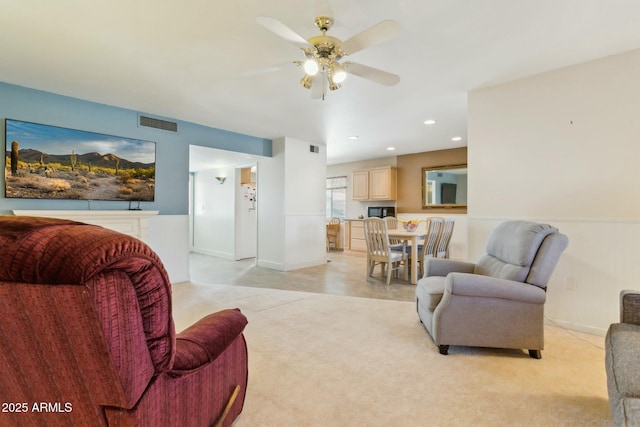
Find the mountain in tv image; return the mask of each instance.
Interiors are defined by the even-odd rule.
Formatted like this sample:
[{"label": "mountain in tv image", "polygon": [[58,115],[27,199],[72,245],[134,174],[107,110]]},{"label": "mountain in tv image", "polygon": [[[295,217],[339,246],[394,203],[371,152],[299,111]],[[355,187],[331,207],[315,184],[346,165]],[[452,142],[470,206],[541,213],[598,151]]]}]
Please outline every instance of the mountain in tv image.
[{"label": "mountain in tv image", "polygon": [[[144,169],[155,168],[155,163],[143,163],[130,161],[111,153],[103,155],[97,152],[93,152],[82,154],[69,153],[64,155],[56,154],[49,154],[33,149],[18,149],[19,160],[30,163],[38,163],[42,160],[45,164],[57,163],[62,164],[69,163],[72,155],[76,154],[76,160],[80,163],[100,167],[114,167],[116,163],[116,159],[119,159],[119,167],[123,169]],[[10,158],[11,152],[7,151],[6,155]]]},{"label": "mountain in tv image", "polygon": [[155,190],[155,163],[146,163],[131,161],[111,153],[103,154],[96,152],[77,154],[73,150],[68,154],[50,154],[31,148],[14,150],[12,146],[6,153],[5,182],[5,198],[103,200],[139,201],[153,201]]}]

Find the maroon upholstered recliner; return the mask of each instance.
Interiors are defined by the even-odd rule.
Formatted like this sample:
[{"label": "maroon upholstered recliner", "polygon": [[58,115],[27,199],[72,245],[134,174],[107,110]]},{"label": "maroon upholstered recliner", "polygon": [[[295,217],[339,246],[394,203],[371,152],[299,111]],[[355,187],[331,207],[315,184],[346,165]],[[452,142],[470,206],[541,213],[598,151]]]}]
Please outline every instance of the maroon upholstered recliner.
[{"label": "maroon upholstered recliner", "polygon": [[242,333],[247,321],[238,309],[225,310],[207,316],[179,334],[175,334],[171,310],[171,286],[164,268],[156,254],[144,243],[134,238],[101,227],[63,220],[24,217],[2,216],[0,222],[0,399],[0,426],[191,426],[230,425],[242,410],[247,386],[247,347]]}]

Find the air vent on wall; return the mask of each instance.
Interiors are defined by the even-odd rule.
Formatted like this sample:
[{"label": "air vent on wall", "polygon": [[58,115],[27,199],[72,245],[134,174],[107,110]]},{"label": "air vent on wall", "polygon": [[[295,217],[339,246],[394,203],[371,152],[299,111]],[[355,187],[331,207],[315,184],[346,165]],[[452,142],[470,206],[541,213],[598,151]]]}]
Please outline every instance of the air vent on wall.
[{"label": "air vent on wall", "polygon": [[139,126],[154,128],[173,132],[177,132],[177,123],[163,120],[149,117],[140,115],[139,118]]},{"label": "air vent on wall", "polygon": [[319,153],[319,146],[311,145],[310,146],[310,152],[315,153]]}]

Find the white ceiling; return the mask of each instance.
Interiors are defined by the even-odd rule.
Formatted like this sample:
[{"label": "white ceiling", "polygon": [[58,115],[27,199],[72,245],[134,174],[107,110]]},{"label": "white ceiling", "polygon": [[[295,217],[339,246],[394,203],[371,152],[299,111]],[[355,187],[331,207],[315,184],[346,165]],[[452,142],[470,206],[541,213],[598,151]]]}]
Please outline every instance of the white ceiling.
[{"label": "white ceiling", "polygon": [[[0,12],[0,80],[6,82],[264,138],[291,137],[326,145],[329,164],[464,146],[466,142],[466,93],[470,90],[594,59],[640,47],[640,1],[636,0],[261,0],[94,0],[2,0]],[[273,16],[305,38],[319,34],[312,19],[330,3],[336,23],[328,34],[343,40],[385,19],[393,19],[403,27],[401,35],[392,40],[357,53],[347,59],[400,75],[400,84],[389,88],[351,75],[338,91],[329,93],[325,101],[310,99],[310,92],[298,84],[304,72],[292,64],[277,71],[257,73],[253,71],[302,59],[301,51],[256,23],[256,16]],[[432,117],[438,123],[425,127],[423,121]],[[461,142],[451,142],[452,136],[462,136]],[[347,139],[351,135],[359,135],[358,141]]]},{"label": "white ceiling", "polygon": [[213,169],[224,168],[231,166],[236,167],[244,167],[256,165],[259,157],[244,153],[216,149],[194,145],[189,145],[189,172],[196,172]]}]

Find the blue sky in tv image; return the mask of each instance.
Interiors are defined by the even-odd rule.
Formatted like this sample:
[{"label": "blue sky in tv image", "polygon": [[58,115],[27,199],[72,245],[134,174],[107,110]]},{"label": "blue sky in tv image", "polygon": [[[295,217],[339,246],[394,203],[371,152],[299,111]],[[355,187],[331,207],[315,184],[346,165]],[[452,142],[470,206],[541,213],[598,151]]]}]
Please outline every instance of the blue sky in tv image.
[{"label": "blue sky in tv image", "polygon": [[128,161],[149,164],[155,164],[155,142],[133,139],[59,127],[8,119],[6,119],[6,138],[7,150],[11,149],[10,145],[15,139],[19,144],[19,149],[32,149],[53,155],[69,155],[72,149],[78,155],[95,152],[102,155],[113,154]]}]

